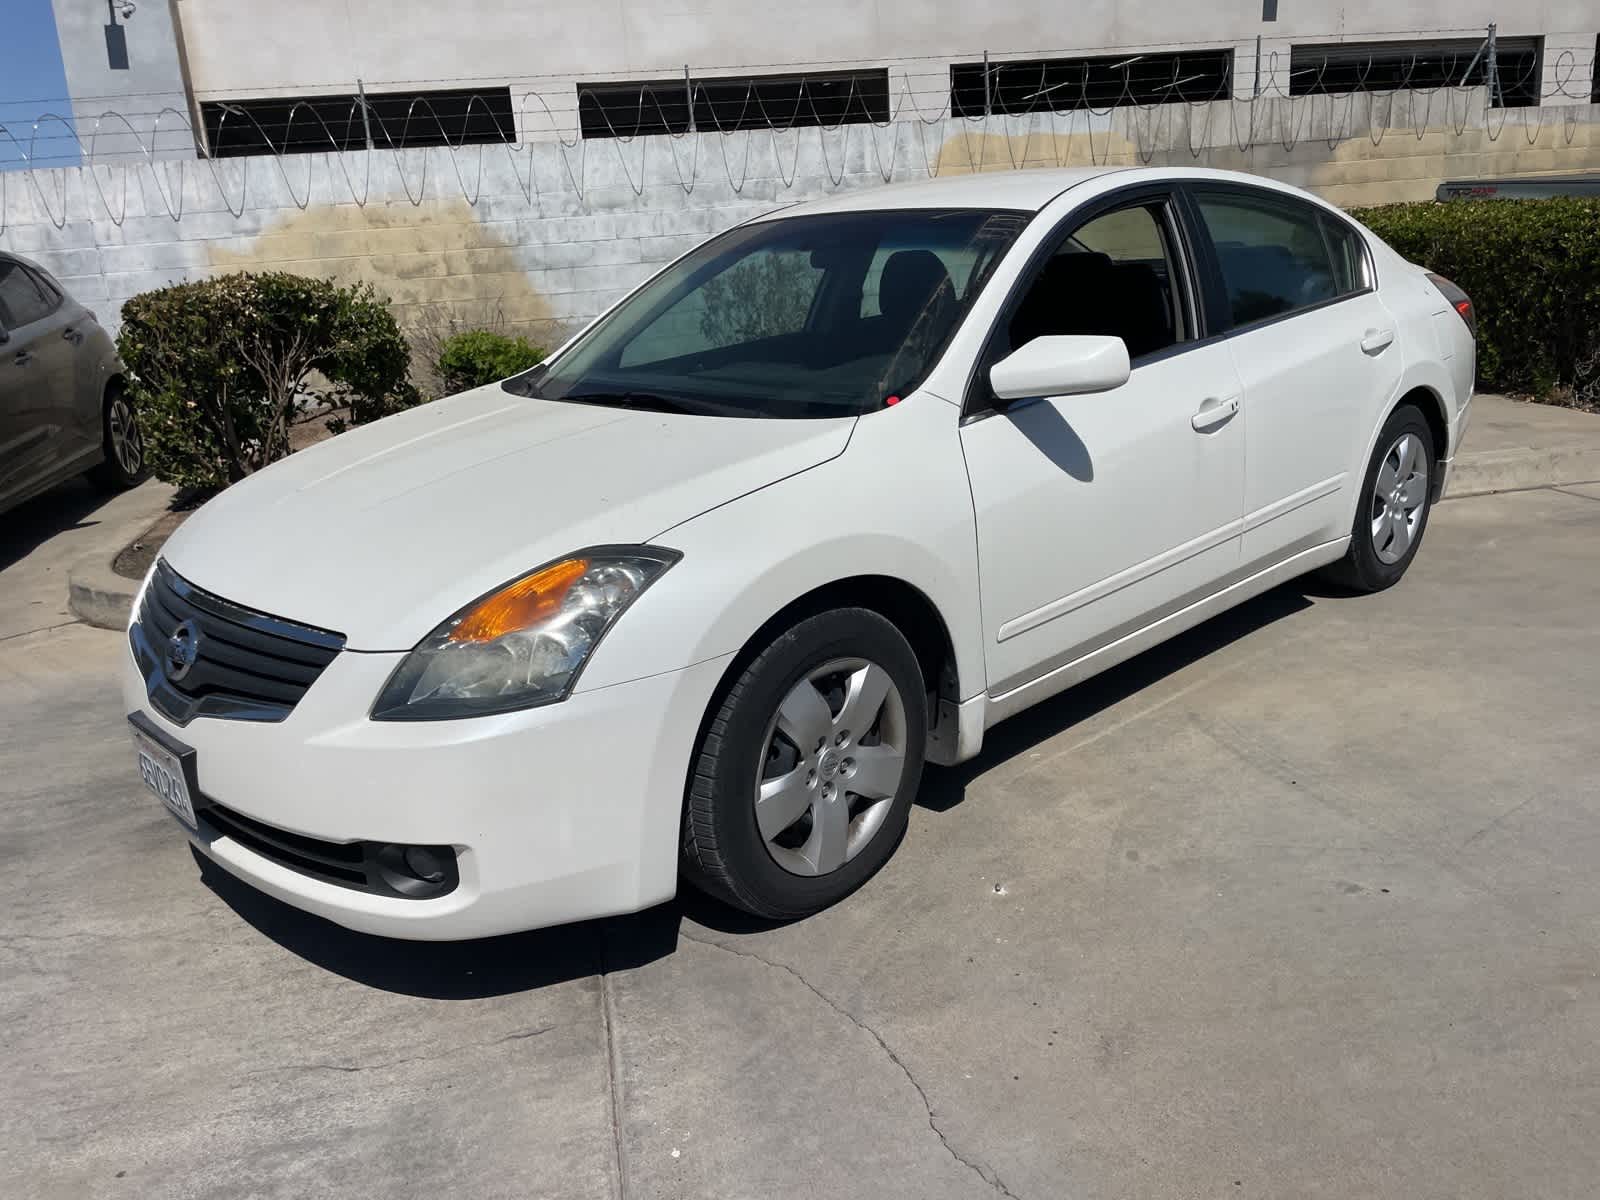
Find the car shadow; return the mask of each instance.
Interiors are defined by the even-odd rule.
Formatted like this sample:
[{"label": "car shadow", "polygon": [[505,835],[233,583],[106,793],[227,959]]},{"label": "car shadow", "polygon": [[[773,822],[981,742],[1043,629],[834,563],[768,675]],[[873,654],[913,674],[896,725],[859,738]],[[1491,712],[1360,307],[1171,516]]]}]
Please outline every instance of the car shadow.
[{"label": "car shadow", "polygon": [[72,530],[90,528],[101,523],[88,517],[107,502],[108,496],[80,477],[62,483],[4,514],[0,524],[0,570],[8,568],[57,535]]},{"label": "car shadow", "polygon": [[488,938],[450,942],[426,942],[387,938],[350,930],[273,898],[241,881],[191,848],[203,882],[239,917],[277,945],[330,972],[372,988],[421,998],[451,1000],[479,999],[531,990],[614,971],[638,968],[666,956],[676,948],[683,905],[675,901],[635,914]]},{"label": "car shadow", "polygon": [[1071,477],[1082,482],[1092,482],[1095,476],[1094,465],[1087,445],[1052,403],[1037,402],[1008,409],[1003,415],[1003,419],[1010,421],[1051,463]]},{"label": "car shadow", "polygon": [[946,812],[964,800],[966,787],[974,778],[1056,736],[1164,678],[1277,621],[1311,607],[1309,595],[1338,593],[1313,591],[1297,580],[1262,594],[1049,699],[997,725],[986,733],[983,748],[978,757],[953,768],[929,771],[916,799],[917,806],[936,812]]},{"label": "car shadow", "polygon": [[[736,936],[765,931],[787,923],[754,917],[731,908],[686,885],[675,899],[640,913],[515,934],[462,942],[420,942],[386,938],[352,931],[255,890],[193,850],[204,883],[245,922],[284,949],[335,974],[375,989],[428,999],[467,1000],[510,994],[615,971],[638,968],[665,957],[677,948],[682,921]],[[952,769],[929,771],[915,803],[933,812],[946,812],[963,800],[968,783],[983,773],[1243,637],[1311,606],[1304,588],[1293,583],[1264,594],[1049,700],[989,730],[980,756]]]}]

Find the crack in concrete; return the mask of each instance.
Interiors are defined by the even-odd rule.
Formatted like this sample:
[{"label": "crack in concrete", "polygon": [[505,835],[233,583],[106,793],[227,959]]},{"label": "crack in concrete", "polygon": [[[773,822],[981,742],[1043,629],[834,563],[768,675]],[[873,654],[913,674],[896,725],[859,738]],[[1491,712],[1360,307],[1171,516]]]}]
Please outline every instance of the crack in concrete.
[{"label": "crack in concrete", "polygon": [[615,1036],[614,1002],[611,987],[605,931],[602,926],[598,941],[599,958],[600,1010],[605,1040],[608,1091],[612,1132],[613,1156],[617,1200],[628,1200],[630,1189],[625,1150],[621,1093],[621,1068],[620,1049]]},{"label": "crack in concrete", "polygon": [[695,937],[680,930],[679,937],[683,940],[722,951],[733,956],[750,959],[790,975],[832,1010],[871,1037],[892,1063],[900,1070],[917,1094],[925,1110],[928,1125],[944,1149],[954,1160],[974,1173],[997,1193],[1013,1200],[1019,1200],[993,1168],[967,1157],[957,1150],[937,1122],[934,1110],[925,1089],[907,1065],[874,1028],[855,1016],[814,985],[793,967],[752,952],[737,949],[706,939]]},{"label": "crack in concrete", "polygon": [[388,1069],[403,1065],[440,1059],[474,1048],[488,1048],[511,1042],[530,1039],[554,1030],[558,1026],[551,1024],[509,1034],[484,1042],[474,1042],[450,1047],[436,1052],[369,1064],[349,1064],[330,1062],[296,1063],[244,1072],[245,1077],[257,1075],[298,1071],[328,1071],[340,1073],[356,1073]]}]

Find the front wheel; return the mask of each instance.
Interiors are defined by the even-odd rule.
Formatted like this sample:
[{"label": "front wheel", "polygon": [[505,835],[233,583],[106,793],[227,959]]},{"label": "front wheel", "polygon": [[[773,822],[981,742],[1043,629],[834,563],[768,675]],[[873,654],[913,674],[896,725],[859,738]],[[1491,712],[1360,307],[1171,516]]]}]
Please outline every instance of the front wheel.
[{"label": "front wheel", "polygon": [[750,913],[773,919],[796,919],[831,905],[855,890],[886,862],[901,839],[922,771],[927,731],[925,687],[914,651],[895,625],[869,609],[836,609],[805,619],[781,635],[742,671],[710,717],[696,752],[686,800],[682,848],[687,877],[704,890]]},{"label": "front wheel", "polygon": [[136,486],[147,478],[143,441],[134,413],[132,404],[122,386],[114,385],[107,390],[102,412],[103,462],[90,473],[94,482],[108,490],[124,490]]},{"label": "front wheel", "polygon": [[1351,541],[1345,557],[1325,572],[1333,582],[1361,592],[1375,592],[1397,584],[1419,549],[1431,509],[1432,473],[1436,465],[1433,435],[1420,409],[1408,404],[1394,410],[1379,436],[1359,494]]}]

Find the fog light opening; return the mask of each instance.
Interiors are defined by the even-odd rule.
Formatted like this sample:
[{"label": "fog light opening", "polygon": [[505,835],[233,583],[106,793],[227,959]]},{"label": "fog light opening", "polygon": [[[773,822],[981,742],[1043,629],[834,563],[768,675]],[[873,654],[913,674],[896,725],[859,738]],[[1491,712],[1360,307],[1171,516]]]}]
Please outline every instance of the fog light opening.
[{"label": "fog light opening", "polygon": [[418,845],[383,844],[376,846],[374,858],[383,883],[394,892],[404,897],[419,899],[435,897],[452,891],[459,881],[455,849],[446,845]]},{"label": "fog light opening", "polygon": [[402,859],[407,870],[418,879],[430,883],[437,884],[443,882],[445,875],[445,870],[441,861],[429,848],[421,846],[407,846],[403,852]]}]

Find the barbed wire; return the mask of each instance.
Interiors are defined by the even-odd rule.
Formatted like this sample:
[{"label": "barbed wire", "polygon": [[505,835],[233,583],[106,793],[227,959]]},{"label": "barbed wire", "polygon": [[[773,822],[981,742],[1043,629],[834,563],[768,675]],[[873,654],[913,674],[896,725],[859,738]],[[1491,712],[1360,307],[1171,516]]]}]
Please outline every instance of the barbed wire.
[{"label": "barbed wire", "polygon": [[[1073,138],[1086,135],[1089,164],[1108,160],[1119,115],[1141,162],[1171,155],[1201,163],[1214,152],[1324,141],[1329,149],[1363,135],[1379,145],[1385,137],[1442,127],[1461,137],[1473,123],[1493,142],[1513,123],[1533,145],[1552,121],[1570,144],[1580,120],[1572,102],[1591,103],[1595,64],[1565,48],[1547,62],[1538,54],[1510,55],[1490,79],[1481,54],[1405,52],[1371,55],[1364,61],[1328,56],[1309,68],[1274,50],[1255,66],[1242,50],[1221,69],[1194,71],[1195,50],[1138,54],[1111,66],[1081,52],[1067,63],[1008,59],[943,66],[943,71],[808,72],[777,80],[686,77],[682,84],[639,84],[634,120],[618,122],[606,105],[583,103],[604,88],[631,93],[627,84],[564,87],[468,91],[444,114],[425,96],[320,97],[279,102],[283,120],[263,122],[243,102],[213,102],[216,126],[198,134],[188,113],[173,105],[131,113],[109,108],[96,117],[46,111],[31,121],[24,137],[0,123],[0,152],[9,147],[20,167],[0,171],[0,234],[9,222],[7,198],[19,175],[57,229],[66,223],[69,172],[86,174],[108,221],[125,220],[130,175],[146,170],[167,216],[181,219],[195,174],[208,175],[226,210],[238,218],[248,205],[252,163],[276,172],[295,207],[309,206],[318,155],[335,164],[352,203],[367,204],[377,155],[387,156],[409,202],[421,205],[440,151],[463,199],[478,204],[490,156],[504,155],[523,200],[534,206],[554,192],[587,196],[590,153],[612,153],[629,190],[644,194],[652,156],[668,155],[672,185],[689,195],[715,167],[736,196],[751,181],[752,155],[765,137],[776,179],[791,189],[800,176],[803,144],[814,133],[826,179],[835,188],[845,183],[848,155],[863,144],[871,170],[886,182],[905,172],[926,178],[948,168],[951,130],[965,145],[964,171],[1071,158]],[[230,123],[266,152],[230,158],[224,140]],[[224,156],[191,158],[202,136]],[[403,114],[383,116],[374,102],[403,103]],[[1517,106],[1488,103],[1492,88]],[[974,66],[983,71],[977,94],[969,79]],[[992,149],[990,134],[1000,135],[1004,158]],[[76,156],[76,166],[42,165]]]}]

